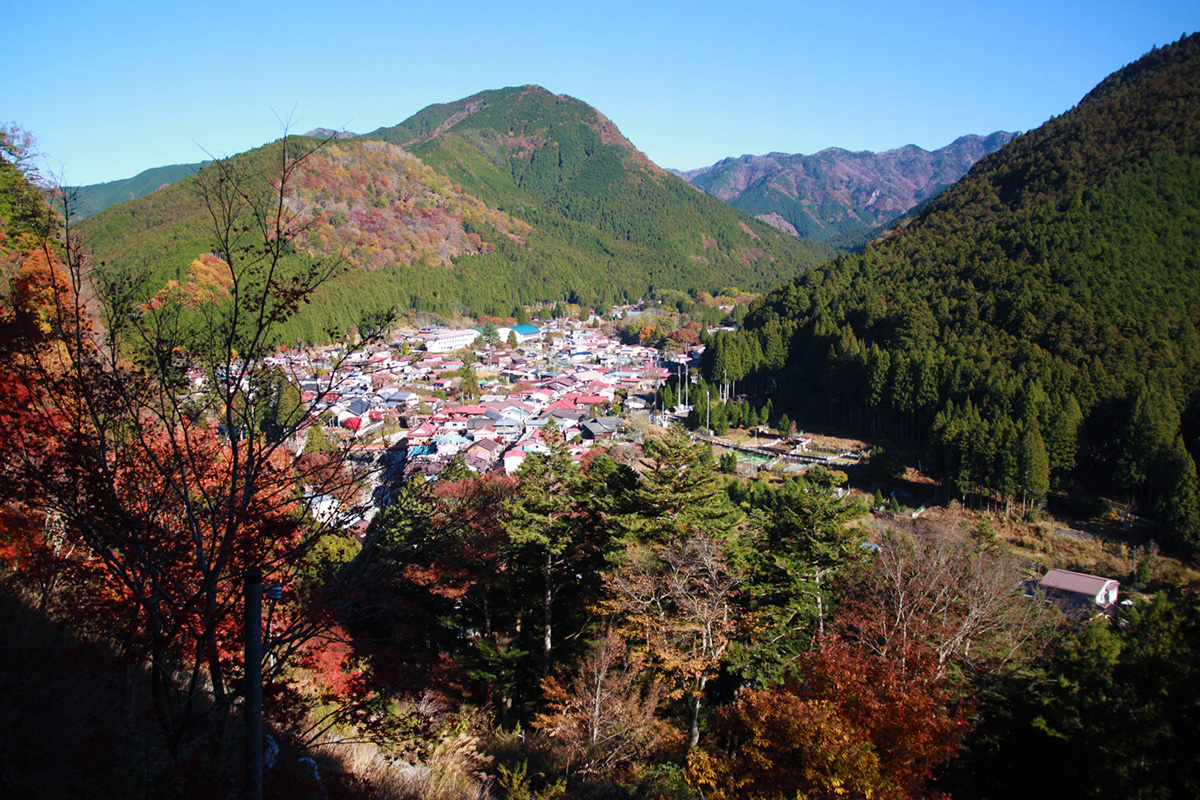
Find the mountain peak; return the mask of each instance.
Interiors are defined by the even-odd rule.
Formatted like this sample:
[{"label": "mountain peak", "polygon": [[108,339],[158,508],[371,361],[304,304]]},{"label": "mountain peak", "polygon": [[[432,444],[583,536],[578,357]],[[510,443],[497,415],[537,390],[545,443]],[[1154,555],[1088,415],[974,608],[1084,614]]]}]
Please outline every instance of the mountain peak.
[{"label": "mountain peak", "polygon": [[334,139],[353,138],[359,135],[352,132],[322,127],[317,127],[303,134],[306,137],[322,139]]},{"label": "mountain peak", "polygon": [[848,247],[861,242],[870,232],[902,216],[966,174],[973,164],[1013,139],[1014,133],[996,132],[987,136],[966,135],[933,152],[912,144],[877,153],[829,147],[811,155],[776,153],[723,159],[712,166],[676,173],[697,187],[789,234],[816,241],[841,242]]},{"label": "mountain peak", "polygon": [[618,146],[643,165],[659,171],[655,165],[625,137],[610,119],[588,104],[569,95],[554,93],[536,83],[479,92],[455,102],[428,106],[398,125],[382,128],[365,135],[369,138],[380,139],[407,147],[414,147],[431,142],[447,134],[473,131],[498,136],[510,147],[536,149],[555,139],[570,125],[584,125],[598,135],[602,144]]},{"label": "mountain peak", "polygon": [[[580,100],[530,84],[481,92],[454,102],[429,106],[396,126],[325,144],[302,163],[288,184],[287,209],[305,227],[294,243],[296,260],[342,259],[347,267],[295,325],[306,339],[356,323],[363,313],[401,307],[451,314],[468,307],[476,314],[507,316],[515,306],[562,298],[597,307],[668,290],[714,290],[725,285],[764,290],[833,254],[828,248],[802,243],[746,216],[657,168],[628,141],[611,120]],[[205,251],[202,210],[185,186],[177,186],[108,210],[90,223],[99,257],[111,262],[146,263],[155,280],[168,281]],[[256,174],[270,175],[282,145],[276,142],[234,158]],[[149,250],[164,239],[176,243],[171,251]],[[169,236],[155,227],[163,219],[174,227]]]}]

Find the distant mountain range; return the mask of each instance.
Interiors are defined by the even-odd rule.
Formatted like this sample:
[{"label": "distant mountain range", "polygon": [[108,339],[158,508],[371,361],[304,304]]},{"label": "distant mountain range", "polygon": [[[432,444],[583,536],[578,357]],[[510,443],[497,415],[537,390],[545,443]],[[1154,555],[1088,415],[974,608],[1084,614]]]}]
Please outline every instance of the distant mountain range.
[{"label": "distant mountain range", "polygon": [[[813,155],[775,153],[724,159],[711,166],[684,171],[669,170],[703,191],[792,236],[846,250],[857,249],[886,226],[917,209],[943,189],[959,180],[975,163],[1012,140],[1013,133],[996,132],[987,136],[965,135],[939,150],[927,151],[914,145],[878,153],[829,148]],[[415,145],[441,128],[447,129],[479,110],[488,92],[463,101],[430,106],[399,125],[363,134],[318,127],[304,135],[320,139],[381,139],[402,145]],[[147,170],[130,179],[77,187],[77,219],[84,219],[114,204],[139,197],[196,172],[200,164],[184,164]],[[637,152],[631,143],[619,137],[631,152]]]},{"label": "distant mountain range", "polygon": [[308,132],[304,135],[311,138],[328,139],[356,138],[359,134],[351,132],[320,127]]},{"label": "distant mountain range", "polygon": [[855,249],[885,226],[916,208],[965,175],[976,162],[1012,141],[1014,133],[996,132],[986,136],[966,135],[933,152],[911,145],[880,153],[829,148],[812,155],[772,153],[767,155],[727,158],[709,167],[675,172],[694,186],[791,235],[813,241],[825,242],[844,249]]}]

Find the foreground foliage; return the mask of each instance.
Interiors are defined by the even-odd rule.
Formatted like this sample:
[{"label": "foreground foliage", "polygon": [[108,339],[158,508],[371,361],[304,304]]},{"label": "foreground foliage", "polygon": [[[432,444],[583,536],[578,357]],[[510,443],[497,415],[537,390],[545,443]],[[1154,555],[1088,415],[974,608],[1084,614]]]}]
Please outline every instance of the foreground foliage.
[{"label": "foreground foliage", "polygon": [[[242,691],[242,579],[249,569],[261,569],[270,583],[294,583],[309,551],[327,531],[308,514],[306,494],[334,493],[353,477],[337,466],[295,460],[285,446],[309,424],[308,412],[279,390],[279,377],[265,360],[279,347],[278,330],[333,272],[334,264],[291,270],[283,259],[295,229],[279,199],[291,171],[307,153],[283,146],[275,185],[221,163],[204,168],[193,187],[211,222],[213,293],[198,307],[186,285],[159,295],[153,304],[143,304],[130,278],[95,266],[74,239],[68,197],[53,225],[29,232],[11,256],[8,290],[0,319],[0,418],[7,440],[2,476],[6,517],[3,545],[18,584],[47,615],[109,645],[126,666],[122,713],[131,720],[139,714],[143,674],[148,679],[149,703],[171,757],[182,758],[200,735],[224,743]],[[339,590],[335,581],[278,604],[268,636],[269,669],[328,625],[327,600]],[[4,219],[10,231],[25,223]]]}]

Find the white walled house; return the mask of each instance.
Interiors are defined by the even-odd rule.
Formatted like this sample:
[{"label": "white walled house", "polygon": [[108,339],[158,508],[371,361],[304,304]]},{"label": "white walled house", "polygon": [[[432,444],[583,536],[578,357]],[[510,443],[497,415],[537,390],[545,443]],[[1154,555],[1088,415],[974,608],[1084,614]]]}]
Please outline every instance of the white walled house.
[{"label": "white walled house", "polygon": [[501,342],[507,342],[510,333],[515,333],[518,345],[537,340],[541,337],[541,330],[535,326],[528,324],[520,324],[509,327],[503,327],[496,329]]},{"label": "white walled house", "polygon": [[1064,611],[1081,611],[1107,614],[1116,608],[1119,589],[1119,581],[1098,576],[1059,569],[1050,569],[1037,585],[1045,594],[1047,598],[1063,606]]}]

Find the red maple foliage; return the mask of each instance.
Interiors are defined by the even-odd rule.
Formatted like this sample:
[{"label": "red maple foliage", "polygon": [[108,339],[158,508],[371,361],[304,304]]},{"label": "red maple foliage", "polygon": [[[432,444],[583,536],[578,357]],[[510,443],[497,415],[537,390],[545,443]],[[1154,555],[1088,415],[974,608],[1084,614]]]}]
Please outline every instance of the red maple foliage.
[{"label": "red maple foliage", "polygon": [[694,784],[708,789],[710,798],[766,798],[866,796],[889,798],[932,797],[929,784],[937,769],[957,753],[967,729],[968,709],[953,704],[950,695],[939,682],[933,659],[909,664],[907,670],[857,644],[829,636],[801,658],[798,677],[787,686],[768,690],[746,690],[736,702],[717,711],[712,731],[720,748],[693,752],[689,759],[689,777]]},{"label": "red maple foliage", "polygon": [[935,659],[929,656],[911,658],[903,670],[897,662],[875,655],[866,647],[832,636],[821,640],[818,647],[801,657],[799,681],[791,690],[802,699],[827,701],[834,705],[840,715],[868,738],[879,758],[881,771],[904,788],[912,796],[924,796],[924,788],[938,766],[945,763],[957,753],[968,730],[969,708],[956,702],[939,676]]}]

